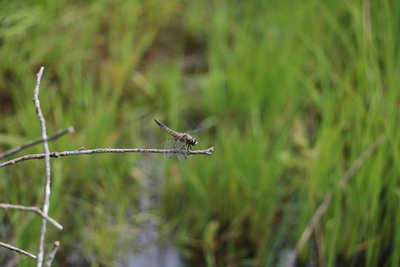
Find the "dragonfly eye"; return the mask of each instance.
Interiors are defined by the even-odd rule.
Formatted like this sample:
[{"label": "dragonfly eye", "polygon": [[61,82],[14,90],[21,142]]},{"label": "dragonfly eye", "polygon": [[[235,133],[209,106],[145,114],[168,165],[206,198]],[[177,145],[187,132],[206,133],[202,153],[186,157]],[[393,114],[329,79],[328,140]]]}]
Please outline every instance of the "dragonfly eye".
[{"label": "dragonfly eye", "polygon": [[196,145],[198,143],[196,139],[194,138],[193,137],[190,141],[191,146],[192,145]]}]

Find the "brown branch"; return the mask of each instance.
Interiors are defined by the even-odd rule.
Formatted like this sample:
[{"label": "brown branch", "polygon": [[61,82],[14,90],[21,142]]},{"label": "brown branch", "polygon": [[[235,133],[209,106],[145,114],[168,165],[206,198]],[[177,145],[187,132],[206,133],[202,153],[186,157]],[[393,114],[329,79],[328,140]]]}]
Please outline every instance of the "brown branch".
[{"label": "brown branch", "polygon": [[0,242],[0,246],[16,252],[32,258],[36,259],[36,256],[28,252],[13,246],[2,242]]},{"label": "brown branch", "polygon": [[[40,105],[39,96],[39,92],[40,84],[44,69],[44,67],[41,67],[37,75],[37,80],[36,85],[34,91],[34,97],[33,99],[37,115],[40,122],[42,132],[43,146],[45,157],[45,185],[44,196],[43,213],[47,216],[49,211],[50,203],[50,198],[51,190],[50,186],[51,182],[50,156],[50,153],[48,144],[48,140],[46,130],[46,122],[43,115]],[[47,220],[44,218],[42,218],[42,223],[39,242],[38,255],[37,267],[42,267],[43,263],[44,251],[44,244],[47,224]]]},{"label": "brown branch", "polygon": [[0,208],[5,209],[14,209],[24,211],[29,211],[37,213],[40,216],[45,219],[52,224],[57,228],[60,230],[64,229],[63,228],[63,226],[54,219],[50,217],[43,213],[43,212],[40,208],[33,206],[28,206],[16,205],[4,203],[0,203]]},{"label": "brown branch", "polygon": [[[82,155],[90,154],[107,153],[160,153],[175,154],[198,155],[212,155],[213,153],[214,147],[211,147],[205,150],[192,150],[186,151],[188,150],[170,149],[143,149],[139,148],[125,149],[101,148],[88,150],[84,150],[80,149],[71,151],[55,152],[50,152],[50,157],[54,158],[58,158],[67,156]],[[41,159],[45,157],[44,153],[40,154],[32,154],[23,156],[1,163],[0,164],[0,168],[12,165],[20,162],[28,160]]]},{"label": "brown branch", "polygon": [[[2,153],[0,153],[0,159],[2,159],[19,152],[22,150],[27,148],[38,144],[43,142],[43,138],[38,138],[27,143],[13,148]],[[71,127],[66,128],[68,129],[64,129],[57,132],[53,135],[48,138],[47,141],[51,141],[55,140],[59,138],[67,133],[73,133],[75,128]]]},{"label": "brown branch", "polygon": [[355,174],[357,171],[363,164],[376,150],[384,141],[384,136],[382,135],[376,139],[376,141],[360,154],[360,155],[353,163],[347,171],[346,171],[333,190],[327,193],[319,206],[312,216],[308,224],[302,234],[296,245],[295,249],[291,252],[285,265],[283,266],[290,267],[295,266],[295,262],[297,258],[297,256],[302,250],[309,239],[314,229],[319,222],[322,216],[326,211],[332,200],[334,195],[339,187],[340,186],[345,186]]}]

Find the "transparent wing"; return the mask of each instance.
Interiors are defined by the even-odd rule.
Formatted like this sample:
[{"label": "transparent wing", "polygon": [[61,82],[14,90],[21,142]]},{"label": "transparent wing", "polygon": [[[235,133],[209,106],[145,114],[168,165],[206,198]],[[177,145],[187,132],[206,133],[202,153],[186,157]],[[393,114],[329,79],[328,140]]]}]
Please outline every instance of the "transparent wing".
[{"label": "transparent wing", "polygon": [[193,130],[190,130],[184,133],[191,134],[196,134],[207,130],[211,128],[210,127],[206,127],[204,128],[197,129]]},{"label": "transparent wing", "polygon": [[[167,149],[175,149],[175,145],[176,141],[172,139],[165,141],[165,145],[164,148]],[[164,155],[164,159],[167,160],[171,159],[174,155],[175,154],[165,152]]]},{"label": "transparent wing", "polygon": [[[183,163],[187,158],[188,155],[179,153],[180,154],[175,154],[177,157],[179,161],[179,162]],[[186,152],[186,144],[185,144],[182,150],[185,150]]]},{"label": "transparent wing", "polygon": [[[185,150],[187,149],[186,144],[178,141],[173,140],[175,139],[171,139],[167,141],[166,142],[164,148],[167,149],[176,149]],[[164,153],[164,159],[167,160],[171,159],[172,158],[178,158],[179,161],[182,162],[186,160],[187,159],[187,155],[182,153]]]}]

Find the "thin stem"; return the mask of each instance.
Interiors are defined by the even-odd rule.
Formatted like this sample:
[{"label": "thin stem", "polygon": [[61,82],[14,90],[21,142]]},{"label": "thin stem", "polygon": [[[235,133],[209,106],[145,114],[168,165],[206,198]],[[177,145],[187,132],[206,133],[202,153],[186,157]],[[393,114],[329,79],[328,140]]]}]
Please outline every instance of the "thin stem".
[{"label": "thin stem", "polygon": [[36,256],[26,251],[16,247],[12,246],[12,245],[1,242],[0,241],[0,246],[16,252],[30,257],[36,259]]},{"label": "thin stem", "polygon": [[[41,67],[37,75],[37,80],[36,85],[34,91],[34,99],[33,99],[37,115],[39,119],[41,125],[43,144],[44,151],[45,157],[45,183],[43,211],[44,215],[48,215],[50,204],[50,198],[51,190],[50,185],[51,181],[50,154],[46,130],[46,122],[43,115],[40,105],[39,96],[39,92],[40,84],[44,69],[44,67]],[[45,218],[42,218],[42,224],[41,228],[39,244],[38,255],[37,267],[41,267],[43,265],[44,249],[44,244],[46,231],[47,221]]]},{"label": "thin stem", "polygon": [[50,267],[52,263],[52,261],[53,261],[58,250],[60,245],[60,243],[59,241],[55,241],[53,244],[53,245],[52,249],[47,257],[45,262],[44,265],[46,267]]},{"label": "thin stem", "polygon": [[[19,152],[22,150],[27,148],[38,144],[43,142],[44,141],[43,138],[38,138],[27,143],[13,148],[2,153],[0,153],[0,159],[2,159]],[[59,138],[67,133],[72,133],[74,132],[74,128],[72,127],[68,127],[67,129],[63,129],[59,131],[53,135],[48,138],[47,141],[51,141],[55,140]]]},{"label": "thin stem", "polygon": [[[82,155],[90,154],[107,153],[160,153],[175,154],[198,155],[212,155],[213,153],[214,147],[211,147],[205,150],[192,150],[186,151],[188,150],[172,149],[143,149],[139,148],[125,149],[102,148],[87,150],[78,149],[78,150],[58,152],[51,152],[49,156],[53,158],[58,158],[67,156]],[[45,157],[44,153],[40,154],[32,154],[23,156],[1,163],[0,164],[0,168],[12,165],[20,162],[28,160],[41,159]]]},{"label": "thin stem", "polygon": [[52,224],[57,228],[60,230],[64,229],[63,228],[63,226],[54,219],[50,217],[43,213],[43,212],[40,208],[33,206],[28,206],[16,205],[4,203],[0,203],[0,208],[5,209],[14,209],[24,211],[29,211],[37,213],[40,216],[45,219]]}]

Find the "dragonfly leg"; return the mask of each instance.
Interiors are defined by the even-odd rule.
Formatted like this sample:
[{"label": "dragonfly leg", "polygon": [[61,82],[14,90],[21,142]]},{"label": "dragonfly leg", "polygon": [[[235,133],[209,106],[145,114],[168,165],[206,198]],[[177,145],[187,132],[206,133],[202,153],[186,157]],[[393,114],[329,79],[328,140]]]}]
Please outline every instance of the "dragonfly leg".
[{"label": "dragonfly leg", "polygon": [[[175,141],[172,147],[175,149],[177,149],[177,147],[178,141]],[[168,159],[171,159],[173,155],[171,152],[168,157]]]},{"label": "dragonfly leg", "polygon": [[[176,141],[173,146],[173,148],[177,150],[178,149],[177,145],[178,147],[179,141]],[[180,150],[184,150],[184,149],[186,145],[187,144],[183,144],[179,149]],[[187,158],[185,154],[183,154],[184,158],[184,160]],[[172,157],[172,153],[169,157],[170,158]]]},{"label": "dragonfly leg", "polygon": [[[187,144],[183,144],[183,146],[181,146],[180,150],[184,150],[186,146],[186,149],[188,149],[188,145]],[[186,154],[181,154],[184,156],[184,160],[188,159],[187,158]]]}]

